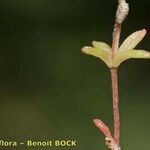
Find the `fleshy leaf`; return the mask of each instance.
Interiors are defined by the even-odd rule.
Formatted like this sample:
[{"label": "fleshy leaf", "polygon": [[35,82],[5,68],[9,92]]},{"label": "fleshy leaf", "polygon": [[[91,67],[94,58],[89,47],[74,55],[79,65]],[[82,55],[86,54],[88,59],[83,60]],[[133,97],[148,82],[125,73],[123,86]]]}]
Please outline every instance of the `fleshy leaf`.
[{"label": "fleshy leaf", "polygon": [[133,33],[125,39],[121,46],[120,45],[119,51],[122,52],[120,51],[125,51],[134,49],[139,42],[143,39],[146,34],[147,30],[146,32],[146,29],[142,29],[144,30],[140,30]]},{"label": "fleshy leaf", "polygon": [[107,44],[103,42],[99,42],[95,41],[92,42],[93,46],[94,47],[88,46],[83,47],[81,51],[86,54],[94,56],[99,58],[104,61],[109,68],[113,68],[112,67],[116,68],[124,61],[128,59],[135,58],[145,58],[150,59],[150,52],[143,50],[137,50],[133,48],[142,40],[146,33],[146,30],[145,29],[135,32],[128,37],[123,43],[120,47],[118,51],[113,55],[111,47]]},{"label": "fleshy leaf", "polygon": [[110,61],[111,61],[110,57],[111,53],[110,55],[111,49],[112,48],[108,47],[108,45],[103,43],[102,45],[100,42],[93,42],[94,47],[87,46],[83,47],[81,51],[86,54],[91,55],[92,55],[99,58],[105,62],[109,67],[110,65]]},{"label": "fleshy leaf", "polygon": [[114,67],[118,67],[122,62],[128,59],[135,58],[143,58],[147,59],[150,58],[150,52],[143,50],[127,50],[129,51],[118,52],[118,55],[117,53],[113,60],[113,65]]},{"label": "fleshy leaf", "polygon": [[104,122],[99,119],[94,119],[93,121],[95,125],[105,136],[106,137],[112,138],[112,137],[111,133],[108,127]]},{"label": "fleshy leaf", "polygon": [[103,42],[94,41],[92,42],[93,46],[93,47],[104,50],[105,51],[110,52],[111,51],[111,47],[107,44]]}]

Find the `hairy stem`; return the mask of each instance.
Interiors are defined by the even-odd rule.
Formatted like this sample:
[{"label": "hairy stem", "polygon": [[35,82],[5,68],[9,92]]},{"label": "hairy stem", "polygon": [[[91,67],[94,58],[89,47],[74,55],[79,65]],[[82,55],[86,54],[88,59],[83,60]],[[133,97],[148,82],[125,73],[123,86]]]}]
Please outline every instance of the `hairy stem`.
[{"label": "hairy stem", "polygon": [[[104,124],[101,120],[97,119],[94,119],[94,122],[97,128],[101,131],[102,131],[105,136],[105,143],[108,148],[112,150],[120,150],[120,122],[119,105],[119,100],[118,83],[118,79],[117,68],[113,67],[110,67],[111,76],[112,90],[113,111],[114,127],[114,136],[111,134],[109,129],[106,124]],[[112,40],[112,52],[110,57],[112,57],[112,59],[110,60],[114,61],[114,57],[115,57],[117,52],[118,52],[120,38],[121,32],[121,27],[123,22],[127,16],[129,12],[129,6],[126,0],[118,0],[118,7],[116,12],[116,16],[113,33]]]},{"label": "hairy stem", "polygon": [[112,54],[113,52],[112,58],[113,56],[118,50],[120,37],[121,31],[121,24],[117,23],[115,23],[114,28],[113,34],[112,45]]},{"label": "hairy stem", "polygon": [[117,70],[116,68],[112,68],[110,69],[111,73],[112,89],[112,94],[113,106],[113,110],[114,126],[114,139],[118,146],[119,146],[120,142],[120,122],[119,107],[119,99],[118,84],[118,77]]},{"label": "hairy stem", "polygon": [[[119,105],[119,100],[118,83],[118,79],[117,68],[110,68],[111,75],[112,91],[112,95],[113,107],[113,111],[114,127],[114,139],[118,146],[119,148],[120,142],[120,122]],[[114,29],[112,39],[112,58],[113,58],[115,54],[118,50],[120,38],[121,30],[121,24],[117,22],[117,18],[114,26]],[[119,3],[122,1],[118,1]]]},{"label": "hairy stem", "polygon": [[[118,79],[117,68],[110,68],[111,75],[112,89],[112,96],[113,106],[113,110],[114,126],[114,139],[115,141],[118,145],[119,147],[120,141],[120,123],[119,106],[119,100],[118,83]],[[120,37],[121,31],[121,24],[115,23],[113,34],[112,45],[112,58],[114,55],[118,50]]]},{"label": "hairy stem", "polygon": [[[119,149],[120,141],[120,122],[119,105],[119,100],[118,83],[118,79],[117,68],[110,68],[111,75],[112,89],[112,93],[113,109],[114,127],[114,139],[118,146]],[[114,28],[112,39],[112,60],[114,56],[118,51],[119,44],[121,31],[121,26],[128,13],[129,9],[128,5],[125,0],[118,0],[118,7],[116,13],[116,18]]]}]

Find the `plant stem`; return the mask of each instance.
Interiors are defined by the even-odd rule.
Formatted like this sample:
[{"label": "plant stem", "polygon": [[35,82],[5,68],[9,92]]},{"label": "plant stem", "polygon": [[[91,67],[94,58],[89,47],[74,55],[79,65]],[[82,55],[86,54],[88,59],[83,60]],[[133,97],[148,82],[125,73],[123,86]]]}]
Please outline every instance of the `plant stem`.
[{"label": "plant stem", "polygon": [[[113,109],[114,127],[114,139],[118,146],[119,149],[120,141],[120,122],[119,105],[119,100],[118,83],[118,79],[117,68],[112,68],[114,67],[110,68],[111,75],[112,87],[112,93]],[[116,13],[116,19],[114,27],[113,35],[112,40],[112,61],[116,52],[118,52],[119,43],[120,39],[121,30],[121,26],[124,20],[127,16],[129,11],[129,7],[127,2],[126,4],[126,0],[118,0],[118,7]]]},{"label": "plant stem", "polygon": [[[114,126],[114,139],[115,141],[118,145],[119,147],[120,141],[120,122],[119,105],[119,100],[118,83],[118,79],[117,68],[110,68],[111,75],[112,89],[112,96],[113,106],[113,110]],[[120,24],[116,22],[114,26],[113,36],[112,43],[112,58],[114,55],[118,50],[120,37],[121,31],[121,24]]]},{"label": "plant stem", "polygon": [[[112,150],[120,150],[120,122],[119,105],[119,99],[118,82],[118,77],[117,68],[116,68],[112,65],[110,68],[111,76],[112,92],[113,110],[114,128],[114,135],[113,137],[107,125],[102,122],[102,121],[98,119],[94,119],[94,122],[97,128],[101,131],[102,131],[105,136],[105,143],[108,148]],[[126,4],[126,0],[118,0],[118,7],[116,13],[116,18],[114,26],[113,34],[112,39],[112,52],[110,57],[112,57],[112,63],[113,65],[114,58],[118,52],[119,48],[119,44],[121,31],[121,27],[123,22],[127,16],[129,12],[129,6],[127,2]]]},{"label": "plant stem", "polygon": [[115,52],[116,53],[118,50],[120,37],[121,31],[121,24],[115,23],[114,28],[113,34],[112,45],[112,54],[113,52],[112,58]]},{"label": "plant stem", "polygon": [[114,126],[114,139],[115,141],[118,145],[119,147],[120,141],[120,122],[119,107],[119,99],[118,84],[118,79],[117,68],[112,68],[110,69],[111,73],[112,89],[112,94],[113,106],[113,110]]}]

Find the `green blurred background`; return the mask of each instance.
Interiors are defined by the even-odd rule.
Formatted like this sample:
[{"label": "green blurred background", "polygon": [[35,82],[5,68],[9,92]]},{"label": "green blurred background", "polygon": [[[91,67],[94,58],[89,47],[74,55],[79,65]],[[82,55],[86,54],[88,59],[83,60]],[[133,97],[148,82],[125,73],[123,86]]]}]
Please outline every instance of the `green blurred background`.
[{"label": "green blurred background", "polygon": [[[93,150],[102,150],[107,149],[104,144],[104,137],[94,126],[92,122],[92,118],[101,118],[113,129],[110,75],[109,71],[104,63],[93,57],[86,56],[80,52],[81,47],[90,44],[92,40],[100,40],[111,44],[111,37],[117,2],[113,0],[44,0],[0,0],[0,139],[20,140],[18,141],[29,139],[39,140],[50,139],[77,139],[77,147],[53,148],[42,148],[44,150],[52,149]],[[121,132],[121,143],[122,149],[129,150],[146,150],[150,149],[150,97],[150,60],[129,60],[121,65],[119,69],[120,93]],[[150,20],[150,4],[149,0],[130,0],[130,13],[123,26],[121,41],[129,34],[144,27],[149,31]],[[150,31],[148,33],[143,42],[138,45],[138,48],[143,48],[150,51]],[[14,149],[26,150],[25,145]],[[40,148],[31,148],[37,150]]]}]

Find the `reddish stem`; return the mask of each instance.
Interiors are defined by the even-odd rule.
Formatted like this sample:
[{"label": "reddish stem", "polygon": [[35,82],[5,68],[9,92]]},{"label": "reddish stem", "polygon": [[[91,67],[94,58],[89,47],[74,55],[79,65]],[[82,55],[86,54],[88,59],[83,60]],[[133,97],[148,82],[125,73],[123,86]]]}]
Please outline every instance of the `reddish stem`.
[{"label": "reddish stem", "polygon": [[[113,150],[120,150],[120,122],[119,105],[119,100],[118,83],[118,79],[117,68],[111,67],[113,68],[110,68],[111,75],[112,89],[112,93],[113,109],[114,127],[114,137],[112,137],[109,129],[101,120],[95,119],[94,122],[98,129],[100,129],[106,137],[106,144],[108,147],[109,148]],[[121,27],[122,23],[126,17],[128,13],[129,9],[128,5],[125,0],[118,0],[118,8],[116,14],[116,19],[114,27],[113,35],[112,40],[112,53],[111,58],[112,56],[112,62],[115,55],[118,51],[119,44],[121,31]],[[107,139],[113,141],[110,145]]]},{"label": "reddish stem", "polygon": [[[119,100],[118,83],[118,79],[117,68],[110,68],[111,75],[112,89],[112,96],[113,106],[113,110],[114,126],[114,139],[115,141],[118,145],[119,147],[120,141],[120,125],[119,104]],[[121,31],[121,24],[120,24],[116,22],[114,26],[113,36],[112,43],[112,60],[115,54],[118,50],[120,37]]]},{"label": "reddish stem", "polygon": [[112,89],[112,93],[113,105],[113,109],[114,125],[114,139],[115,141],[118,145],[119,147],[120,139],[120,122],[119,107],[119,100],[118,85],[118,79],[117,70],[116,68],[112,68],[110,69],[111,73]]},{"label": "reddish stem", "polygon": [[114,28],[113,34],[112,45],[112,52],[114,56],[114,52],[115,54],[118,50],[120,37],[121,31],[121,24],[115,23]]}]

